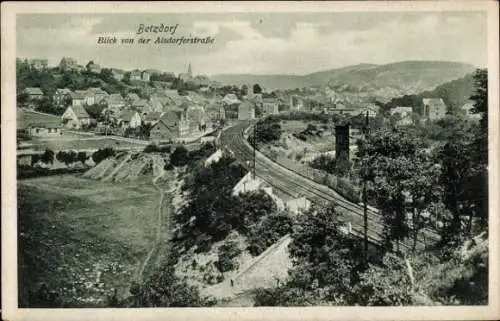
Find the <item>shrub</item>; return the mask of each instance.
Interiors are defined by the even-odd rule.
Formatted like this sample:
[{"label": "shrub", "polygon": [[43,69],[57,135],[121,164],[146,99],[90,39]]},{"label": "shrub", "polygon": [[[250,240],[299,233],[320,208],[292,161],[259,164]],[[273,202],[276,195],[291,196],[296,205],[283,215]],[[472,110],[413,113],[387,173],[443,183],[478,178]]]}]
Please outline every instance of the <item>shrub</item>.
[{"label": "shrub", "polygon": [[220,246],[218,250],[218,261],[214,263],[220,272],[225,272],[233,270],[238,268],[238,264],[235,260],[242,252],[238,245],[235,241],[228,241]]},{"label": "shrub", "polygon": [[248,241],[249,243],[248,250],[252,255],[257,256],[263,252],[282,237],[292,231],[293,220],[287,214],[276,214],[265,217],[256,225],[250,230]]},{"label": "shrub", "polygon": [[115,155],[116,153],[114,149],[109,147],[106,148],[97,150],[97,151],[92,154],[92,158],[95,163],[96,165],[105,159],[106,159]]},{"label": "shrub", "polygon": [[188,159],[189,154],[188,150],[183,146],[181,145],[176,148],[172,154],[170,160],[172,165],[177,167],[181,167],[187,165],[189,158]]}]

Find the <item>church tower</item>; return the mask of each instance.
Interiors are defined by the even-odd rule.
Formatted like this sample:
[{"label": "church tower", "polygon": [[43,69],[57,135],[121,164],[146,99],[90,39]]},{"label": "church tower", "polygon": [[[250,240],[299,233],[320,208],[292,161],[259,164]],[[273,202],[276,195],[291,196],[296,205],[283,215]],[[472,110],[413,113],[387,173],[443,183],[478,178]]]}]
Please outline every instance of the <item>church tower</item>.
[{"label": "church tower", "polygon": [[189,63],[188,68],[188,75],[192,77],[192,70],[191,63]]}]

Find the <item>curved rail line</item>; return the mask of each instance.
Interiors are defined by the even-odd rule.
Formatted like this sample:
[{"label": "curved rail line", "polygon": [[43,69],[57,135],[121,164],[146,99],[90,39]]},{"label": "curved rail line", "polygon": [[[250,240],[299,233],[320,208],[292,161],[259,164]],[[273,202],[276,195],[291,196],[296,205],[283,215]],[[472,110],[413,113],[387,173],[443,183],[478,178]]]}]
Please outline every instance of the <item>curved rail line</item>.
[{"label": "curved rail line", "polygon": [[[347,219],[352,225],[353,233],[359,236],[363,236],[363,208],[358,204],[349,201],[333,190],[327,187],[313,181],[303,175],[274,162],[259,152],[256,152],[256,170],[258,174],[264,181],[288,194],[293,195],[300,194],[306,196],[313,202],[335,202],[337,206],[346,211],[348,215]],[[245,122],[226,129],[221,136],[221,144],[226,146],[234,153],[236,158],[243,162],[246,167],[245,161],[253,159],[253,149],[245,139],[244,134],[251,124],[250,122]],[[377,244],[381,244],[384,225],[382,221],[382,216],[374,210],[368,209],[368,236],[370,241]],[[435,241],[439,238],[431,230],[424,230],[416,241],[425,245],[426,240]],[[408,244],[402,244],[408,247]]]}]

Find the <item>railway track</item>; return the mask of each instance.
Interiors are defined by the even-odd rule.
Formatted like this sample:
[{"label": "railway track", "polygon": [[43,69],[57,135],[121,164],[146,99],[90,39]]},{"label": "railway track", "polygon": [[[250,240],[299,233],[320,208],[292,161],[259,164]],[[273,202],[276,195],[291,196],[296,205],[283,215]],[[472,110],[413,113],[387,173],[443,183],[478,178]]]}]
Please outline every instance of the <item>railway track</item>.
[{"label": "railway track", "polygon": [[[310,199],[312,202],[321,203],[326,203],[335,202],[337,206],[346,214],[346,220],[351,223],[353,234],[363,237],[363,231],[364,223],[363,219],[364,213],[362,206],[349,201],[333,190],[309,179],[300,174],[275,163],[259,152],[256,152],[256,159],[255,164],[256,170],[256,174],[267,183],[276,188],[292,196],[303,195]],[[221,144],[228,147],[234,154],[234,156],[246,166],[246,161],[253,161],[253,149],[246,140],[244,136],[245,131],[250,125],[249,121],[234,126],[224,131],[221,136]],[[368,237],[370,241],[376,244],[380,244],[383,239],[382,235],[384,226],[381,215],[374,210],[368,209]],[[435,241],[439,239],[431,230],[425,230],[416,241],[425,245],[429,241]],[[402,245],[409,247],[408,243]]]}]

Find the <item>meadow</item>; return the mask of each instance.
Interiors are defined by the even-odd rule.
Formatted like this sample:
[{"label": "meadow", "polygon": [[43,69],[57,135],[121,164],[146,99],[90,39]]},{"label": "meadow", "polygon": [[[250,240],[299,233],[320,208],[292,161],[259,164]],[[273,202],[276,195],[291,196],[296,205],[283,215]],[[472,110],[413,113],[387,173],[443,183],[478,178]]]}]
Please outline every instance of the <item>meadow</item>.
[{"label": "meadow", "polygon": [[73,175],[62,175],[23,180],[18,181],[18,271],[20,308],[28,306],[29,291],[37,291],[42,283],[46,284],[49,290],[55,291],[66,307],[98,307],[106,305],[107,298],[116,289],[119,296],[126,296],[133,280],[153,241],[157,216],[158,194],[152,185],[150,180],[145,178],[128,184],[117,184],[81,178]]}]

